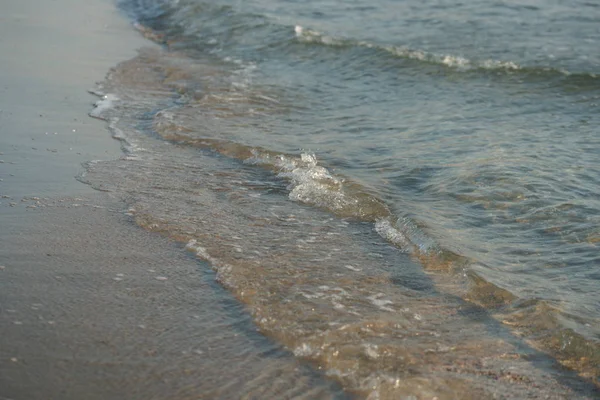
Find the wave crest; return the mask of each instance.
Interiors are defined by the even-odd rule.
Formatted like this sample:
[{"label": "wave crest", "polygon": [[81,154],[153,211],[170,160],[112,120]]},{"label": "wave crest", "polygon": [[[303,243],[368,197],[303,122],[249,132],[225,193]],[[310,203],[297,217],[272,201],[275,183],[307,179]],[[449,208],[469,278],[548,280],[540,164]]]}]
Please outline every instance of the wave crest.
[{"label": "wave crest", "polygon": [[394,56],[402,58],[437,64],[460,70],[484,69],[491,70],[499,70],[512,71],[521,69],[523,67],[512,61],[503,61],[490,59],[478,61],[469,59],[461,56],[444,54],[438,54],[425,51],[412,49],[406,46],[401,46],[381,45],[365,41],[358,41],[326,35],[314,30],[306,29],[296,24],[295,29],[295,33],[298,40],[307,43],[314,43],[332,46],[355,46],[384,51]]}]

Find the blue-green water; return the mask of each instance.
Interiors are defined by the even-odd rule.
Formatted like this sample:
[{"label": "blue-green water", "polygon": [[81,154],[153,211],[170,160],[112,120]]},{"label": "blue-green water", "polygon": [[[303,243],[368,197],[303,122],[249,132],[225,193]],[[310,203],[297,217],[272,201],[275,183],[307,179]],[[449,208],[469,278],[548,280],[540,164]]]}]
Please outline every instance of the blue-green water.
[{"label": "blue-green water", "polygon": [[[265,174],[258,178],[268,194],[285,196],[281,207],[309,206],[318,222],[331,217],[331,225],[356,224],[377,237],[367,239],[372,246],[393,245],[397,255],[382,256],[381,264],[393,269],[399,255],[415,265],[402,278],[424,287],[454,283],[448,292],[485,309],[490,315],[576,371],[597,382],[600,333],[600,6],[594,2],[537,0],[522,2],[500,1],[334,1],[124,0],[121,5],[144,34],[165,46],[165,54],[142,54],[135,66],[155,78],[124,79],[133,83],[129,100],[138,106],[158,92],[163,98],[147,110],[136,128],[188,150],[234,160],[226,174]],[[257,235],[267,241],[284,234],[258,230]],[[261,214],[261,205],[247,205],[251,213]],[[188,170],[189,176],[202,176],[202,168]],[[251,229],[237,221],[239,233]],[[375,283],[370,296],[380,299]],[[165,146],[163,158],[177,146]]]}]

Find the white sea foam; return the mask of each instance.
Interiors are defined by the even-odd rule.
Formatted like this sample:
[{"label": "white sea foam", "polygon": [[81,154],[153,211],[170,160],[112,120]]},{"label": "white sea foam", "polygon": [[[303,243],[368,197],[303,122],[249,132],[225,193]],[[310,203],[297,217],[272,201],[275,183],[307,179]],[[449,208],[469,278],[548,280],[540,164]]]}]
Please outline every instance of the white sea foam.
[{"label": "white sea foam", "polygon": [[212,267],[217,273],[216,280],[226,287],[231,288],[235,286],[231,278],[232,266],[219,260],[219,259],[212,257],[205,248],[198,244],[198,242],[194,239],[188,242],[185,247],[187,250],[195,252],[196,256],[210,263]]},{"label": "white sea foam", "polygon": [[379,352],[379,348],[377,345],[368,343],[363,345],[364,349],[364,352],[367,357],[371,359],[378,359],[380,356]]},{"label": "white sea foam", "polygon": [[187,250],[194,251],[198,257],[210,262],[215,260],[213,260],[213,259],[208,253],[205,248],[199,245],[196,240],[190,240],[186,245],[185,247]]},{"label": "white sea foam", "polygon": [[105,94],[101,96],[101,100],[97,101],[94,105],[94,109],[89,113],[90,116],[101,119],[106,119],[105,114],[107,110],[114,108],[115,104],[119,99],[116,95],[108,93],[110,94]]},{"label": "white sea foam", "polygon": [[508,71],[522,69],[519,65],[511,61],[489,60],[474,60],[458,55],[438,54],[420,50],[411,49],[405,46],[385,46],[363,41],[355,41],[348,39],[337,37],[329,36],[316,31],[304,28],[296,24],[295,31],[296,37],[302,41],[310,43],[320,43],[325,45],[340,46],[355,46],[382,50],[398,57],[443,65],[458,70],[484,69],[495,70],[504,70]]},{"label": "white sea foam", "polygon": [[112,115],[111,111],[115,109],[120,100],[119,97],[114,94],[101,92],[99,87],[96,91],[90,90],[89,92],[101,98],[94,104],[94,108],[89,113],[90,116],[96,118],[104,120],[108,122],[108,128],[111,133],[112,137],[122,142],[123,151],[127,154],[123,158],[127,160],[135,160],[139,157],[136,153],[143,150],[140,146],[123,132],[118,126],[120,119]]},{"label": "white sea foam", "polygon": [[295,348],[293,352],[295,356],[302,357],[307,357],[312,355],[316,352],[315,351],[312,346],[311,346],[306,343],[302,343],[302,344]]},{"label": "white sea foam", "polygon": [[389,300],[381,298],[385,295],[383,293],[379,293],[377,294],[367,297],[370,301],[370,302],[381,310],[383,311],[394,312],[395,310],[389,306],[393,304],[393,302]]},{"label": "white sea foam", "polygon": [[389,219],[380,219],[375,224],[375,229],[378,234],[385,239],[392,243],[399,248],[404,251],[410,251],[412,245],[410,241],[407,236],[393,226]]},{"label": "white sea foam", "polygon": [[328,169],[319,165],[315,154],[302,153],[300,158],[282,155],[274,156],[254,150],[252,158],[248,159],[245,163],[268,165],[278,170],[277,176],[289,181],[288,189],[290,199],[296,201],[314,205],[334,211],[358,205],[358,200],[344,193],[343,186],[344,179],[332,175]]}]

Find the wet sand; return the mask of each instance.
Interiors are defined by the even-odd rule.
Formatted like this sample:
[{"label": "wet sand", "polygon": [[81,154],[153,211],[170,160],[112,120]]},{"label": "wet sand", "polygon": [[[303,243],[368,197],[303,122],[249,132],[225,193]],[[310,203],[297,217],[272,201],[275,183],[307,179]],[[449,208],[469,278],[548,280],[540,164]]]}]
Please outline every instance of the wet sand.
[{"label": "wet sand", "polygon": [[[39,3],[27,0],[4,6],[0,22],[0,196],[0,317],[0,399],[325,399],[351,397],[317,371],[328,362],[304,355],[303,362],[258,332],[250,314],[252,302],[243,305],[217,283],[211,266],[183,250],[184,243],[139,228],[140,218],[123,202],[123,194],[97,192],[73,178],[83,170],[82,161],[122,158],[119,142],[111,139],[104,122],[86,117],[96,99],[85,92],[115,64],[133,57],[137,48],[152,45],[141,38],[117,12],[109,0],[84,3],[68,0]],[[520,398],[572,398],[582,384],[571,375],[565,375],[575,392],[564,392],[561,384],[540,374],[533,383],[526,381],[505,397]],[[493,375],[475,361],[473,365],[454,363],[445,373],[489,374],[479,379],[513,384],[521,378],[511,370]],[[403,381],[407,393],[415,387],[425,396],[429,389],[427,381],[416,379]],[[487,397],[476,393],[474,398],[504,398],[502,385],[487,383],[494,393]],[[284,335],[271,334],[284,344]],[[214,246],[222,252],[222,241]],[[398,356],[390,360],[396,368]],[[204,210],[219,213],[218,207]],[[279,272],[283,260],[276,260]],[[353,362],[360,358],[348,353]]]},{"label": "wet sand", "polygon": [[112,66],[135,55],[135,48],[152,45],[139,36],[108,0],[92,1],[61,0],[42,2],[23,0],[4,4],[0,20],[0,242],[0,399],[46,399],[323,398],[346,398],[346,394],[277,345],[259,334],[242,307],[214,281],[212,269],[167,239],[136,227],[128,214],[126,205],[75,180],[85,160],[121,158],[120,143],[111,139],[103,122],[87,117],[95,98],[86,93]]},{"label": "wet sand", "polygon": [[56,195],[91,192],[88,188],[71,179],[81,170],[81,163],[92,159],[115,158],[121,155],[119,143],[108,138],[103,124],[86,116],[96,98],[87,93],[115,64],[136,54],[135,49],[149,44],[133,32],[126,20],[120,16],[110,0],[83,2],[68,0],[41,2],[26,0],[3,3],[0,19],[0,150],[0,160],[5,161],[0,166],[1,194],[16,198],[27,196]]},{"label": "wet sand", "polygon": [[0,312],[0,399],[167,399],[295,398],[318,399],[345,398],[343,393],[255,330],[244,309],[216,284],[211,269],[163,237],[138,229],[123,212],[121,203],[108,201],[103,194],[83,198],[40,199],[37,209],[19,208],[10,215],[3,214],[1,269]]}]

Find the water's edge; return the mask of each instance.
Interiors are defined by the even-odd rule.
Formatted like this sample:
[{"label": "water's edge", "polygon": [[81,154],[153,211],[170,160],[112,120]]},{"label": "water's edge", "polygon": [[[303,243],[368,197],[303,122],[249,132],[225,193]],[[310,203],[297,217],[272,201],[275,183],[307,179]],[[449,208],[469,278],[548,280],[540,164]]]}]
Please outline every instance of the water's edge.
[{"label": "water's edge", "polygon": [[[161,111],[152,110],[149,129],[172,146],[199,149],[240,161],[245,165],[264,167],[290,183],[287,190],[298,195],[290,198],[325,210],[344,220],[370,222],[371,229],[422,265],[436,285],[436,290],[461,299],[472,306],[499,321],[515,335],[524,337],[533,347],[550,353],[564,365],[597,383],[599,358],[598,347],[572,330],[559,327],[550,305],[542,301],[533,302],[521,301],[508,291],[485,280],[469,267],[472,262],[451,252],[438,248],[424,248],[417,242],[412,241],[409,232],[403,230],[384,202],[374,197],[359,185],[332,175],[309,154],[297,157],[224,140],[190,138],[185,133],[185,126],[179,126],[171,121],[172,115],[177,113],[177,108],[170,105]],[[149,230],[160,232],[187,245],[188,249],[211,263],[218,273],[220,283],[232,291],[240,301],[248,305],[258,325],[264,333],[278,340],[297,354],[337,372],[332,375],[350,389],[362,394],[374,393],[367,389],[375,380],[378,394],[384,398],[398,390],[410,393],[425,382],[444,396],[451,396],[462,392],[466,383],[455,379],[413,380],[381,379],[370,375],[357,378],[354,373],[356,366],[346,364],[357,356],[355,351],[340,351],[339,336],[328,340],[326,330],[307,341],[305,334],[292,333],[277,324],[289,314],[277,316],[280,312],[260,297],[242,272],[236,270],[235,263],[229,263],[227,254],[214,255],[210,245],[200,240],[193,225],[178,226],[150,211],[142,212],[139,197],[130,193],[123,196],[135,210],[136,223]],[[144,151],[121,127],[120,117],[106,116],[121,99],[99,91],[102,100],[91,114],[93,117],[106,119],[114,137],[123,141],[125,153],[124,163],[135,163]],[[297,188],[304,188],[309,182],[302,179],[314,179],[315,172],[326,190],[338,190],[342,181],[343,189],[336,198],[342,202],[329,203],[331,197],[305,196]],[[170,94],[166,97],[185,95],[186,88],[178,85],[176,77],[178,71],[172,65],[151,78],[161,78],[161,89]],[[80,179],[100,190],[116,190],[104,186],[107,181],[86,176]],[[160,39],[160,34],[138,24],[138,29],[149,39]],[[381,356],[366,346],[367,358],[379,366]],[[400,328],[390,320],[378,328],[381,333]],[[388,313],[386,301],[375,297],[372,302]],[[388,350],[382,354],[393,359],[405,358]],[[94,175],[97,164],[89,164],[88,175]],[[121,83],[113,78],[119,67],[109,75],[109,81]],[[465,371],[446,371],[446,373],[459,375]],[[339,359],[340,352],[348,357],[346,361]],[[511,374],[502,378],[514,382]],[[325,344],[332,340],[338,344],[334,346]],[[453,283],[444,288],[445,281]],[[123,194],[128,189],[120,188]],[[447,393],[448,386],[454,388]],[[296,310],[296,316],[303,313]],[[353,347],[351,339],[347,344]],[[350,205],[346,207],[348,197]]]}]

